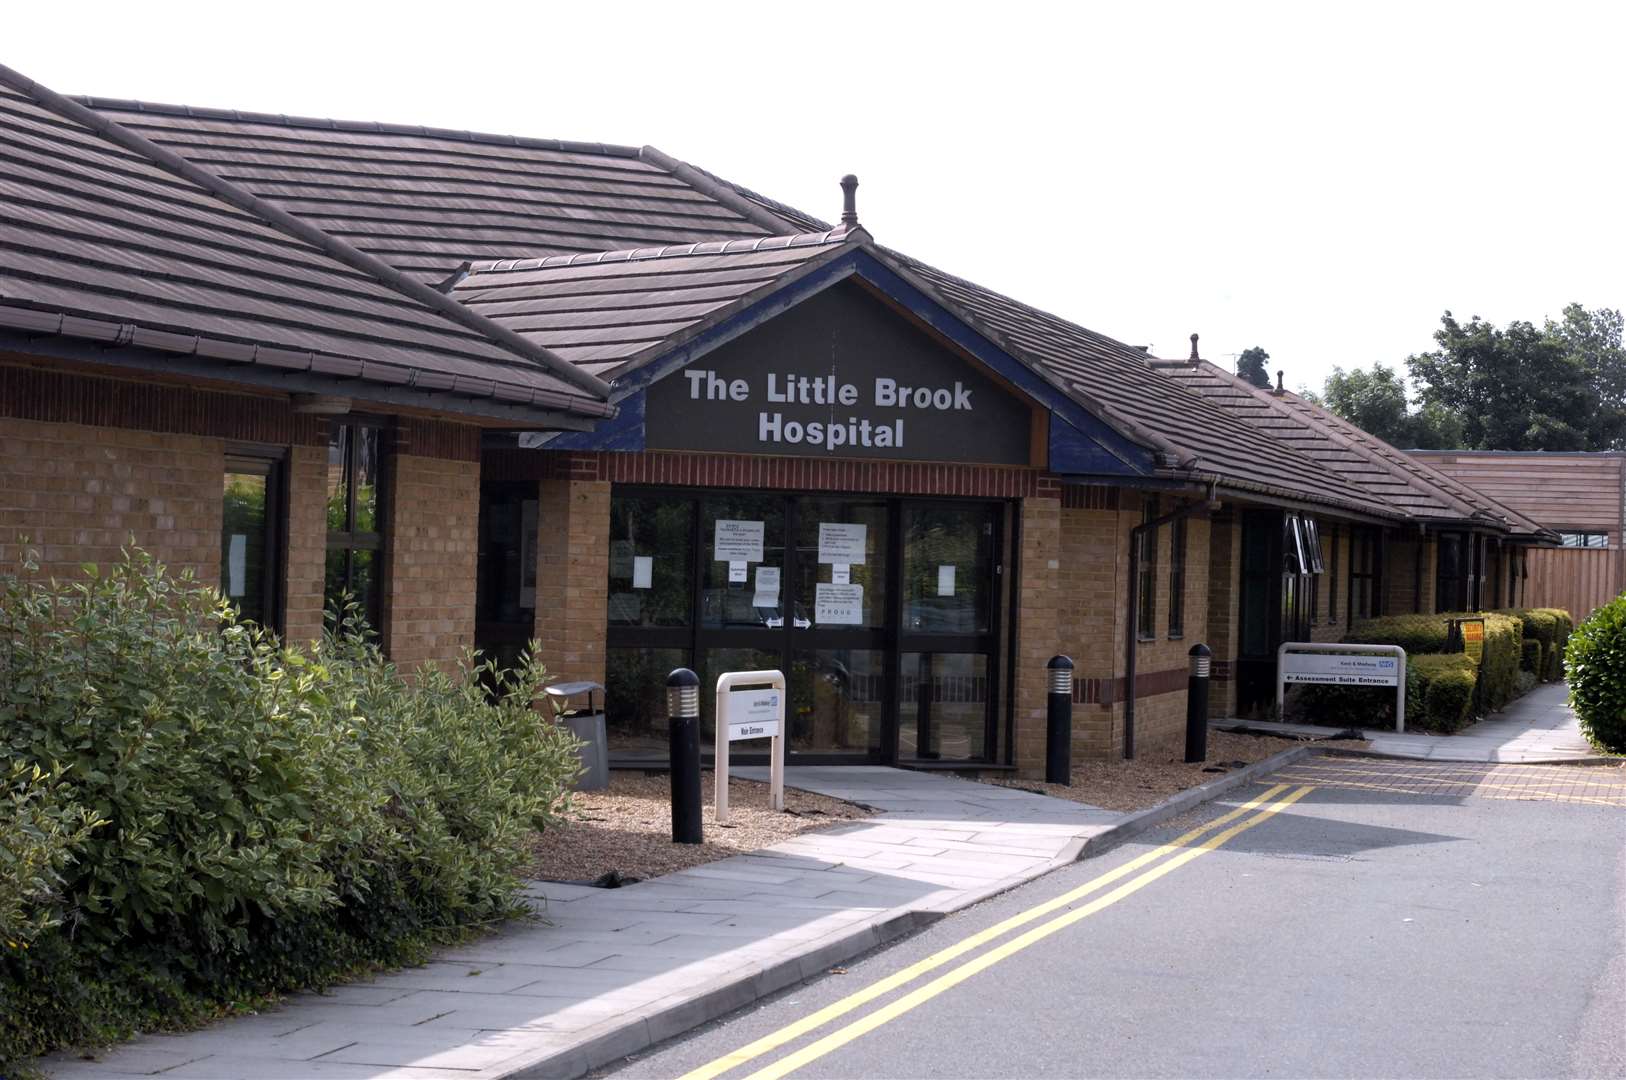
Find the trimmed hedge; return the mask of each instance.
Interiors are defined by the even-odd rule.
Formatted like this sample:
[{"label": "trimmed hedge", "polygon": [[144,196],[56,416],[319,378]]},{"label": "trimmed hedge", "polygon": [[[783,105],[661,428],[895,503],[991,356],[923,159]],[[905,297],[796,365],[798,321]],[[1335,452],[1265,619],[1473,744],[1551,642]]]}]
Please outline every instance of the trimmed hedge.
[{"label": "trimmed hedge", "polygon": [[1408,658],[1408,701],[1415,703],[1408,713],[1408,727],[1443,733],[1452,733],[1466,726],[1472,720],[1476,675],[1473,659],[1465,654],[1425,654]]},{"label": "trimmed hedge", "polygon": [[1521,643],[1520,670],[1533,676],[1539,681],[1542,673],[1545,669],[1545,652],[1542,644],[1539,640],[1526,636]]},{"label": "trimmed hedge", "polygon": [[1448,628],[1443,616],[1417,614],[1388,616],[1356,622],[1352,625],[1343,640],[1348,643],[1397,645],[1403,648],[1408,656],[1444,653],[1448,646]]},{"label": "trimmed hedge", "polygon": [[1569,701],[1579,717],[1581,730],[1594,745],[1607,752],[1626,754],[1626,593],[1596,610],[1568,639],[1565,666],[1569,683]]},{"label": "trimmed hedge", "polygon": [[1487,712],[1499,710],[1517,696],[1517,676],[1522,650],[1523,622],[1514,616],[1488,612],[1452,612],[1432,616],[1438,620],[1482,618],[1485,623],[1484,653],[1480,676],[1481,704]]},{"label": "trimmed hedge", "polygon": [[0,758],[11,760],[9,797],[0,796],[0,937],[17,945],[0,948],[0,1074],[9,1075],[30,1056],[60,1046],[98,1043],[140,1031],[190,1025],[297,988],[319,988],[371,967],[418,961],[433,947],[522,912],[517,873],[529,862],[528,837],[560,811],[578,766],[571,736],[532,708],[546,675],[533,661],[506,673],[468,661],[455,675],[424,668],[409,682],[351,627],[307,653],[283,648],[272,635],[244,622],[214,593],[136,553],[114,568],[74,584],[39,581],[31,566],[0,582]]},{"label": "trimmed hedge", "polygon": [[1547,608],[1502,609],[1497,614],[1509,615],[1521,619],[1524,639],[1538,642],[1540,647],[1537,665],[1525,669],[1533,672],[1544,681],[1555,681],[1563,677],[1563,658],[1568,639],[1574,628],[1572,616],[1565,609]]}]

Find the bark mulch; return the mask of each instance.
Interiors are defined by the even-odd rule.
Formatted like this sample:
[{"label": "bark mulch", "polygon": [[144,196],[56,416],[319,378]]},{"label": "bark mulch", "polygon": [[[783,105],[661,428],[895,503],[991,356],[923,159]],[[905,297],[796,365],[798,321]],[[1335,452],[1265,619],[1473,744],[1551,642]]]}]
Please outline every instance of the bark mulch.
[{"label": "bark mulch", "polygon": [[[1040,781],[1005,778],[987,778],[985,782],[1036,792],[1124,813],[1150,808],[1179,792],[1214,780],[1230,771],[1264,759],[1294,746],[1303,745],[1301,740],[1210,731],[1207,762],[1185,764],[1182,752],[1143,755],[1131,761],[1074,762],[1070,786],[1046,784]],[[1366,740],[1317,740],[1321,745],[1356,749],[1368,746]]]},{"label": "bark mulch", "polygon": [[768,784],[730,778],[730,825],[720,827],[713,822],[714,776],[709,770],[702,774],[704,844],[674,844],[671,840],[670,776],[621,770],[612,772],[608,791],[574,793],[572,811],[566,821],[533,836],[532,848],[535,858],[527,876],[544,880],[590,882],[612,872],[626,878],[643,879],[758,850],[804,832],[871,816],[864,808],[832,798],[786,788],[786,813],[775,813],[768,808]]}]

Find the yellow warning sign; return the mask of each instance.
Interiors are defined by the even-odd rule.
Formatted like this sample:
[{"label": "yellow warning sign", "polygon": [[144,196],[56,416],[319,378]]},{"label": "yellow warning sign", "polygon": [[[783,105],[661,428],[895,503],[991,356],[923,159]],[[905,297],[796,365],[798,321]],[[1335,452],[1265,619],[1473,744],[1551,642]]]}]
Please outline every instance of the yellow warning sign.
[{"label": "yellow warning sign", "polygon": [[1461,624],[1465,654],[1473,658],[1478,664],[1482,659],[1484,648],[1485,625],[1483,620],[1464,620]]}]

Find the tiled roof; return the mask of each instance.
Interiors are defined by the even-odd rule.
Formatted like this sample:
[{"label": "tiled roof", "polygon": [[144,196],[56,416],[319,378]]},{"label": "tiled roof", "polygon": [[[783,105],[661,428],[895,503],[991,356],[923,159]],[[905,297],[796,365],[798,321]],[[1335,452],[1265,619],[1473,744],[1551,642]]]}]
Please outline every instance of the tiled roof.
[{"label": "tiled roof", "polygon": [[123,132],[110,122],[0,66],[0,328],[151,348],[242,367],[256,364],[335,378],[334,392],[361,394],[358,383],[598,416],[611,412],[589,380],[531,345],[449,303],[415,282],[400,288],[398,273],[366,256],[350,260],[298,222],[279,223],[274,208],[256,214],[254,199]]},{"label": "tiled roof", "polygon": [[451,297],[593,373],[608,378],[649,347],[675,345],[688,330],[762,288],[775,286],[794,270],[840,249],[850,236],[844,228],[817,234],[729,241],[707,241],[665,247],[474,264],[452,287]]},{"label": "tiled roof", "polygon": [[1441,523],[1472,523],[1507,528],[1516,534],[1535,535],[1541,528],[1521,514],[1431,468],[1298,395],[1264,390],[1207,361],[1159,361],[1154,365],[1165,376],[1227,410],[1252,429],[1265,432],[1367,492],[1369,496],[1414,518]]},{"label": "tiled roof", "polygon": [[[313,224],[424,280],[447,280],[451,297],[595,375],[613,376],[650,350],[666,347],[841,245],[827,223],[656,150],[84,98],[91,106]],[[1227,487],[1314,502],[1395,519],[1472,517],[1480,502],[1388,463],[1386,453],[1347,435],[1336,449],[1331,425],[1297,424],[1281,409],[1264,409],[1160,369],[1142,351],[905,256],[867,244],[868,248],[902,275],[1131,437],[1159,451],[1170,473],[1216,479]]]},{"label": "tiled roof", "polygon": [[278,204],[287,211],[425,281],[440,281],[470,259],[513,259],[763,235],[737,206],[745,197],[700,190],[692,170],[653,150],[372,123],[361,123],[85,98],[83,103],[220,176]]}]

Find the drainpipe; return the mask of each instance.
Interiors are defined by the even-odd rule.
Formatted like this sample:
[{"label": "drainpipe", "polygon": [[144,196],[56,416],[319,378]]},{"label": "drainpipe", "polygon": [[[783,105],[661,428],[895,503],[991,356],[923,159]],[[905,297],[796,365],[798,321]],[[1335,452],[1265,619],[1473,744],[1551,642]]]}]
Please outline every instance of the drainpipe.
[{"label": "drainpipe", "polygon": [[1125,654],[1124,759],[1131,760],[1135,757],[1135,722],[1137,662],[1140,550],[1142,535],[1149,529],[1154,530],[1175,520],[1191,517],[1201,511],[1218,510],[1222,504],[1215,496],[1215,485],[1210,482],[1208,499],[1204,501],[1193,501],[1148,522],[1144,522],[1132,528],[1130,538],[1127,627]]}]

